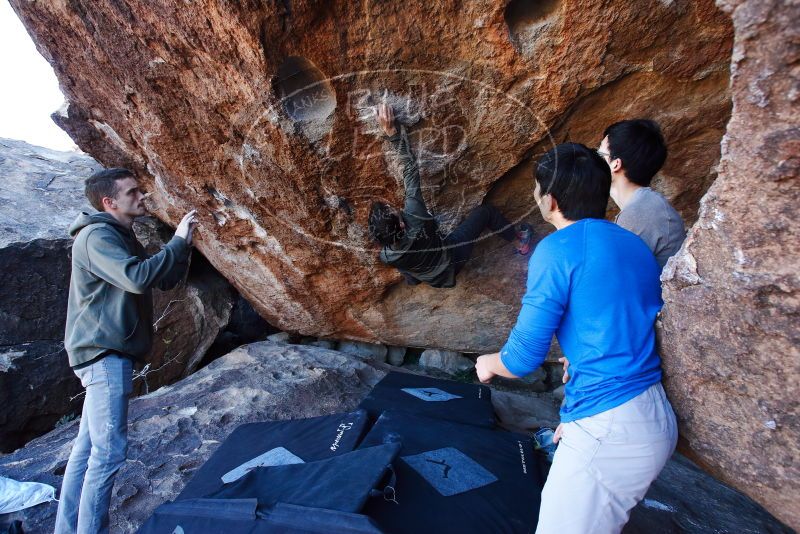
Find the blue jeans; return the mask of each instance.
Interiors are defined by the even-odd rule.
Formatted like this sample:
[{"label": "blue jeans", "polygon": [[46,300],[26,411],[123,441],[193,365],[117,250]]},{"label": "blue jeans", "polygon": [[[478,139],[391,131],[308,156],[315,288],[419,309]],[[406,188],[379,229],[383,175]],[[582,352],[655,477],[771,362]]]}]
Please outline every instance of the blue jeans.
[{"label": "blue jeans", "polygon": [[82,534],[107,533],[109,529],[109,508],[115,475],[125,462],[127,451],[127,433],[128,403],[132,388],[132,362],[127,358],[113,354],[109,354],[91,365],[75,371],[86,391],[78,434],[75,440],[64,474],[55,526],[55,534],[77,533]]}]

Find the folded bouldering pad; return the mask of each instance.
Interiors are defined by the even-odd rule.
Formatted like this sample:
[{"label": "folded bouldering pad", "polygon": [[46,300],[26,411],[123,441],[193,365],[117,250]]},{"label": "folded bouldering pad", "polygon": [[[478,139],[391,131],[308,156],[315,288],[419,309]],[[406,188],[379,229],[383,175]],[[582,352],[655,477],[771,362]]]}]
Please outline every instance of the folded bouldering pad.
[{"label": "folded bouldering pad", "polygon": [[254,468],[268,466],[294,464],[320,460],[353,451],[364,434],[368,420],[366,412],[362,410],[352,412],[299,420],[276,421],[245,424],[236,428],[197,472],[175,500],[204,497],[239,479]]},{"label": "folded bouldering pad", "polygon": [[391,533],[447,532],[470,533],[520,533],[535,532],[543,482],[538,462],[544,461],[534,452],[531,440],[527,436],[390,411],[384,412],[359,447],[370,447],[381,443],[400,442],[402,446],[395,467],[396,475],[395,502],[379,499],[369,500],[362,513],[374,519],[379,528]]},{"label": "folded bouldering pad", "polygon": [[259,513],[256,499],[188,499],[186,500],[167,503],[159,507],[143,526],[138,530],[138,534],[284,534],[288,533],[305,534],[328,534],[332,532],[340,532],[354,534],[379,534],[383,532],[365,515],[279,503],[268,513]]},{"label": "folded bouldering pad", "polygon": [[267,511],[279,503],[292,504],[354,513],[360,511],[370,495],[383,500],[383,486],[380,482],[386,477],[385,484],[391,484],[391,467],[400,449],[400,443],[387,443],[363,448],[331,458],[314,462],[255,468],[240,479],[207,496],[216,499],[242,499],[255,498],[261,510]]},{"label": "folded bouldering pad", "polygon": [[378,383],[359,406],[369,413],[371,420],[376,420],[383,411],[407,412],[428,417],[448,420],[461,423],[490,428],[495,427],[495,417],[491,399],[491,390],[486,386],[438,379],[408,373],[390,372]]}]

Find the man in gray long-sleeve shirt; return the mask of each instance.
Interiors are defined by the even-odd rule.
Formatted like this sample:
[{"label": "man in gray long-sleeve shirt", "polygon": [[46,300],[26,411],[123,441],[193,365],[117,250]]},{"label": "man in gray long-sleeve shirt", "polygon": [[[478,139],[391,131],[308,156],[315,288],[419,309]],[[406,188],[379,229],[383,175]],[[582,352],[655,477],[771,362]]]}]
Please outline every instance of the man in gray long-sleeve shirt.
[{"label": "man in gray long-sleeve shirt", "polygon": [[679,250],[686,236],[685,226],[679,214],[662,195],[649,187],[652,180],[666,159],[667,149],[658,124],[651,120],[635,119],[614,123],[606,129],[598,152],[609,164],[612,174],[611,197],[621,210],[616,220],[617,224],[636,234],[644,240],[656,257],[659,265],[662,269],[669,258]]},{"label": "man in gray long-sleeve shirt", "polygon": [[522,255],[527,254],[531,249],[532,229],[528,224],[520,224],[515,228],[494,206],[482,205],[475,208],[459,226],[445,238],[440,237],[435,219],[428,211],[421,192],[419,171],[412,153],[405,128],[396,126],[391,108],[383,103],[378,109],[378,118],[384,132],[399,154],[403,167],[403,176],[405,188],[405,203],[402,211],[385,203],[373,202],[369,218],[369,228],[372,238],[382,245],[380,256],[381,261],[398,269],[411,286],[424,282],[436,288],[449,288],[454,286],[456,276],[471,256],[475,241],[486,228],[495,232],[508,241],[519,240],[515,250]]}]

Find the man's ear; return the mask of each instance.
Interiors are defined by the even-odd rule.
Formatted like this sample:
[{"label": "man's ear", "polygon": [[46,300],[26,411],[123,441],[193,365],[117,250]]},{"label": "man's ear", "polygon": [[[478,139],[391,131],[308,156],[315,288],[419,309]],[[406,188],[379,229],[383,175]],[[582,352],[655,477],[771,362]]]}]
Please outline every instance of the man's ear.
[{"label": "man's ear", "polygon": [[548,194],[550,205],[550,211],[551,213],[560,212],[560,210],[557,201],[553,195]]},{"label": "man's ear", "polygon": [[616,173],[620,171],[622,168],[622,162],[620,158],[616,158],[611,160],[610,164],[610,168],[612,173]]},{"label": "man's ear", "polygon": [[107,211],[109,208],[114,209],[116,208],[115,204],[115,199],[114,199],[110,197],[103,197],[102,200],[102,204],[104,208],[104,211]]}]

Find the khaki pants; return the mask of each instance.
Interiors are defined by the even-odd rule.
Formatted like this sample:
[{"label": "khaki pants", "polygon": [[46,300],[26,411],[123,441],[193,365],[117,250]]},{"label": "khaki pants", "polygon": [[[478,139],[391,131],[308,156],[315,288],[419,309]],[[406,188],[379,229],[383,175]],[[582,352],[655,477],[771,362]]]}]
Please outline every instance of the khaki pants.
[{"label": "khaki pants", "polygon": [[619,533],[627,522],[632,509],[644,496],[652,481],[656,478],[675,449],[677,438],[677,426],[675,416],[661,384],[657,383],[636,397],[617,407],[599,414],[564,424],[561,439],[543,492],[537,534],[594,534]]}]

